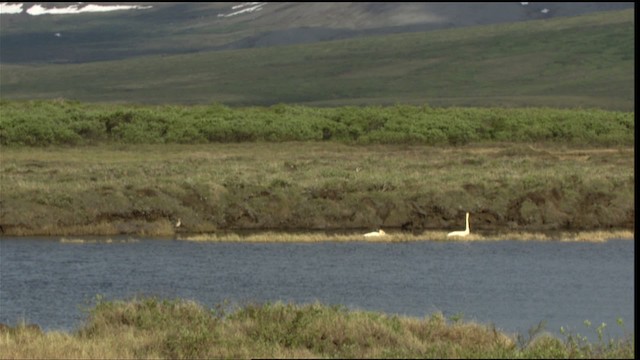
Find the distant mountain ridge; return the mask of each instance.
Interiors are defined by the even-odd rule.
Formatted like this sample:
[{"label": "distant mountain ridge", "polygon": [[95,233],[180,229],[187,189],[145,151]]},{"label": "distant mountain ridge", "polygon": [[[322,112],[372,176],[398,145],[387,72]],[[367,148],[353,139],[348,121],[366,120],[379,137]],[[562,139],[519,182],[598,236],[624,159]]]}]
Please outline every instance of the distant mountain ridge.
[{"label": "distant mountain ridge", "polygon": [[[556,3],[551,2],[473,3],[404,3],[400,2],[310,3],[229,2],[207,3],[69,3],[10,2],[1,4],[0,19],[0,62],[17,64],[34,63],[78,63],[109,60],[117,60],[146,55],[165,55],[310,43],[367,36],[524,21],[565,16],[574,16],[593,12],[633,8],[633,2]],[[118,11],[105,11],[109,6]],[[88,11],[91,6],[99,12]],[[66,12],[56,16],[53,12]]]}]

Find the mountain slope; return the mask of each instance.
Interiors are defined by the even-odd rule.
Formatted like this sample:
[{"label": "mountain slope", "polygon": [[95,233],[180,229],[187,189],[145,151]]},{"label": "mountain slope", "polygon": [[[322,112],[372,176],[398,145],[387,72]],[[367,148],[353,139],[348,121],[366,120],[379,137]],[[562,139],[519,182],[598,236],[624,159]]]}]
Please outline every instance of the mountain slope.
[{"label": "mountain slope", "polygon": [[623,10],[572,17],[424,32],[365,37],[311,44],[209,52],[169,56],[149,56],[116,61],[58,65],[1,65],[0,88],[2,98],[48,98],[61,97],[88,101],[164,103],[207,103],[216,101],[234,105],[267,105],[279,102],[324,105],[413,103],[439,105],[590,107],[626,110],[634,109],[634,10]]},{"label": "mountain slope", "polygon": [[585,13],[634,7],[633,3],[598,2],[594,3],[551,3],[543,2],[519,3],[441,3],[435,2],[413,3],[390,2],[384,3],[265,3],[138,3],[139,9],[128,11],[32,16],[27,14],[35,7],[44,10],[85,7],[76,3],[23,3],[21,14],[0,14],[0,62],[17,64],[30,63],[73,63],[125,59],[134,56],[189,53],[205,51],[288,45],[394,33],[413,32],[581,15]]}]

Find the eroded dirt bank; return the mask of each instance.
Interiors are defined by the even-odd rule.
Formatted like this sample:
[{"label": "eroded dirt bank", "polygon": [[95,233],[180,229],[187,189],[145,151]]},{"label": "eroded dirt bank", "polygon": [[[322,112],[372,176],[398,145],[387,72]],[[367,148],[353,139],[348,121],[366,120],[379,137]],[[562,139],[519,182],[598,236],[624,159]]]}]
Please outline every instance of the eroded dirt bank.
[{"label": "eroded dirt bank", "polygon": [[[2,235],[114,235],[118,234],[173,235],[176,231],[194,233],[228,230],[267,230],[274,231],[375,229],[379,227],[417,233],[426,230],[450,231],[464,229],[464,212],[471,212],[471,226],[475,231],[492,232],[519,231],[581,231],[623,229],[633,230],[635,218],[634,199],[633,148],[603,149],[576,149],[528,144],[450,148],[395,146],[351,146],[335,144],[298,143],[294,144],[268,144],[112,147],[99,147],[76,149],[11,149],[4,151],[0,169],[2,184],[0,222]],[[180,218],[181,228],[174,228]]]}]

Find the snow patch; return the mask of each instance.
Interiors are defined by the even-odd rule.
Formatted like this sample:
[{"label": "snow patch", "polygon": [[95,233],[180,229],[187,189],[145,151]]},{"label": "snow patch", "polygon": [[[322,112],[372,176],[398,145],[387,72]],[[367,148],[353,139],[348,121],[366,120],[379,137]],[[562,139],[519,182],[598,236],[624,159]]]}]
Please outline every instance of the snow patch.
[{"label": "snow patch", "polygon": [[149,9],[152,6],[124,5],[101,5],[91,4],[81,7],[79,6],[84,3],[80,3],[77,5],[73,5],[63,8],[47,8],[37,4],[30,7],[26,12],[32,16],[36,16],[50,14],[56,15],[63,14],[74,14],[94,12],[106,12],[122,10]]},{"label": "snow patch", "polygon": [[227,14],[218,14],[218,17],[229,17],[238,15],[244,13],[249,13],[262,10],[262,8],[268,3],[264,2],[248,2],[233,6],[231,9],[234,10],[240,9],[240,10]]},{"label": "snow patch", "polygon": [[231,9],[233,10],[241,8],[247,6],[253,6],[261,3],[259,2],[246,2],[248,3],[244,3],[237,5],[233,6]]},{"label": "snow patch", "polygon": [[151,8],[151,6],[123,5],[100,5],[90,4],[81,8],[79,7],[81,3],[78,5],[74,5],[64,8],[55,8],[47,9],[39,5],[35,5],[28,9],[27,13],[34,16],[49,14],[74,14],[90,12],[106,12],[122,10],[145,9]]},{"label": "snow patch", "polygon": [[22,3],[16,4],[9,4],[5,2],[1,3],[0,4],[0,14],[18,14],[22,12],[23,10],[23,5]]},{"label": "snow patch", "polygon": [[130,5],[105,5],[89,4],[78,10],[81,12],[105,12],[123,10],[135,10],[139,9],[143,10],[152,8],[152,6]]}]

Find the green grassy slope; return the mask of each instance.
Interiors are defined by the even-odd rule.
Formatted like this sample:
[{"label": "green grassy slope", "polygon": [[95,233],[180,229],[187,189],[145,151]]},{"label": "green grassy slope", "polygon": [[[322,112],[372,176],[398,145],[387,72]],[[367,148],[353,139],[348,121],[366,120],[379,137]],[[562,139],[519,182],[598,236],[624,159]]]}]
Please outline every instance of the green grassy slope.
[{"label": "green grassy slope", "polygon": [[114,61],[81,64],[25,66],[3,64],[0,73],[0,95],[3,99],[48,98],[62,97],[87,101],[162,103],[209,103],[215,101],[233,105],[263,105],[281,102],[323,105],[412,103],[437,105],[591,107],[624,110],[634,110],[634,16],[633,9],[566,18],[418,33],[402,34],[301,45],[168,56],[153,56]]}]

